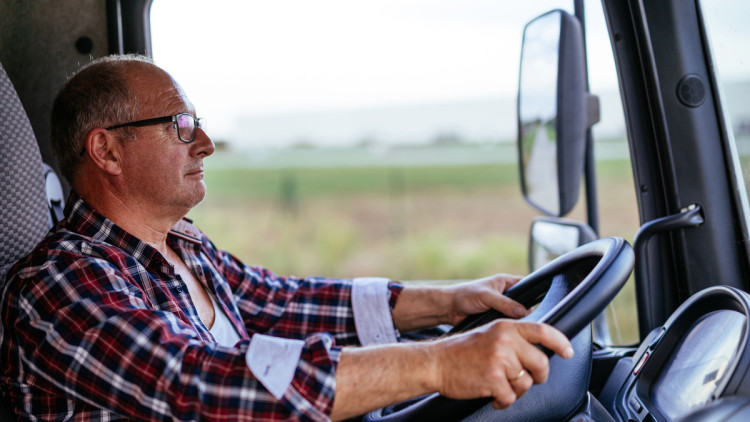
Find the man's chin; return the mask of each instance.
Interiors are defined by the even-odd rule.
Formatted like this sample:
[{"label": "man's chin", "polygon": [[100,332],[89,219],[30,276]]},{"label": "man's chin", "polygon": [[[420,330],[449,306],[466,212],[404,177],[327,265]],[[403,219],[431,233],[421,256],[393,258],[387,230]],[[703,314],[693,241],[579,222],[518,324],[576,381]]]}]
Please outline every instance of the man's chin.
[{"label": "man's chin", "polygon": [[180,205],[185,208],[184,213],[185,215],[193,208],[200,204],[204,199],[206,195],[206,190],[205,185],[201,182],[200,188],[196,188],[192,189],[190,193],[183,196],[179,202]]},{"label": "man's chin", "polygon": [[198,189],[195,194],[194,199],[194,203],[191,208],[196,206],[200,204],[205,198],[207,191],[206,187],[202,180],[201,181],[201,189]]}]

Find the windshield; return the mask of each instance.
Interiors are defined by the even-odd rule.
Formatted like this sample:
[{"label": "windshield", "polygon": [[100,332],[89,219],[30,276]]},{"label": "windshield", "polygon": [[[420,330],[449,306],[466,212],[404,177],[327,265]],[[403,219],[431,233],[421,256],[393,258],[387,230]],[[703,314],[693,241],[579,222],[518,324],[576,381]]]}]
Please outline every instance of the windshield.
[{"label": "windshield", "polygon": [[[531,222],[538,213],[523,200],[520,188],[516,146],[516,101],[521,41],[524,24],[554,8],[573,13],[571,0],[540,0],[512,5],[484,0],[383,0],[364,2],[341,0],[228,1],[155,0],[151,9],[153,58],[182,84],[200,116],[205,118],[218,151],[205,162],[208,195],[189,215],[216,244],[248,263],[262,265],[280,274],[347,276],[377,275],[402,280],[455,280],[477,278],[499,272],[528,274],[527,247]],[[602,236],[621,236],[631,240],[639,226],[625,127],[611,47],[600,0],[586,1],[589,84],[601,102],[601,121],[593,127]],[[625,343],[637,337],[633,285],[629,283],[610,309],[614,342]],[[583,197],[567,218],[587,221]],[[185,23],[190,24],[189,38],[185,39]]]},{"label": "windshield", "polygon": [[[265,266],[280,274],[352,277],[367,274],[400,279],[471,279],[499,272],[527,274],[526,245],[534,210],[523,201],[518,180],[515,110],[521,40],[524,23],[553,8],[572,9],[571,0],[537,1],[508,8],[503,2],[427,0],[384,0],[361,2],[342,0],[226,1],[156,0],[151,9],[153,60],[172,74],[189,95],[199,117],[207,118],[208,133],[217,145],[217,152],[205,162],[208,193],[204,202],[189,215],[220,247],[231,251],[246,262]],[[185,34],[185,23],[191,24],[188,39]]]},{"label": "windshield", "polygon": [[748,186],[750,186],[750,103],[747,99],[750,95],[750,51],[747,47],[747,43],[750,38],[750,29],[746,22],[750,12],[750,3],[744,0],[702,0],[700,3],[704,21],[704,26],[711,49],[715,81],[719,93],[730,152],[736,170],[735,175],[746,227],[750,221],[750,207],[748,207]]}]

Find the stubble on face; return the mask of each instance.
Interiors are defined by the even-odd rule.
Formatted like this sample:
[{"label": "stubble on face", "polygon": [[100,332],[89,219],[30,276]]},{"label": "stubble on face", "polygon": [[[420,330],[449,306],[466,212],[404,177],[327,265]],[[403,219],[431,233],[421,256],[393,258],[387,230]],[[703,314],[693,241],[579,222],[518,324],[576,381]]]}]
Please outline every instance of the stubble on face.
[{"label": "stubble on face", "polygon": [[[206,190],[202,172],[204,155],[195,153],[197,145],[184,143],[178,139],[176,131],[172,125],[167,123],[158,125],[136,128],[136,139],[129,141],[124,145],[122,184],[130,198],[139,206],[148,207],[153,212],[172,214],[182,216],[204,199]],[[140,113],[136,120],[173,115],[180,112],[189,112],[194,113],[194,109],[181,87],[165,72],[152,65],[137,63],[131,87],[139,99]]]}]

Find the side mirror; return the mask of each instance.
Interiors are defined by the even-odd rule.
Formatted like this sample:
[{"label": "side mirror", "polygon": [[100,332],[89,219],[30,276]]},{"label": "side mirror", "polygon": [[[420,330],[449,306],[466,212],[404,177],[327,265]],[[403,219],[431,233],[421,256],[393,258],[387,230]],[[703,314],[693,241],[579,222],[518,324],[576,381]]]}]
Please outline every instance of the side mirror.
[{"label": "side mirror", "polygon": [[595,232],[587,224],[567,219],[543,217],[536,217],[532,223],[529,242],[529,267],[530,273],[537,270],[556,258],[580,246],[597,239]]},{"label": "side mirror", "polygon": [[527,202],[546,214],[559,217],[567,214],[574,206],[578,199],[584,167],[584,157],[586,146],[585,131],[599,119],[598,98],[587,93],[585,52],[580,24],[575,17],[561,10],[554,10],[536,18],[527,24],[524,30],[519,81],[518,104],[518,145],[522,190]]}]

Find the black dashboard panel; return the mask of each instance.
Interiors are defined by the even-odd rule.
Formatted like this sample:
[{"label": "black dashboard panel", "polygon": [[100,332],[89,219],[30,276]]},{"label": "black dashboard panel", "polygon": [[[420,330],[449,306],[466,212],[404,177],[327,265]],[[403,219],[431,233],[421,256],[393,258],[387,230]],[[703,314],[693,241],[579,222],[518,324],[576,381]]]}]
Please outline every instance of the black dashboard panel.
[{"label": "black dashboard panel", "polygon": [[746,317],[740,313],[733,310],[722,309],[708,313],[695,322],[690,328],[653,382],[649,397],[659,411],[668,418],[674,419],[682,416],[688,411],[703,405],[713,399],[719,383],[723,378],[739,346],[738,341],[746,324]]},{"label": "black dashboard panel", "polygon": [[610,402],[604,404],[617,420],[628,421],[676,421],[721,398],[738,395],[747,396],[750,391],[750,380],[746,379],[750,363],[750,351],[747,346],[749,337],[748,322],[750,315],[750,295],[737,289],[721,286],[707,289],[696,294],[676,310],[663,327],[656,329],[649,334],[631,360],[627,360],[627,370],[615,371],[605,387],[616,391]]}]

